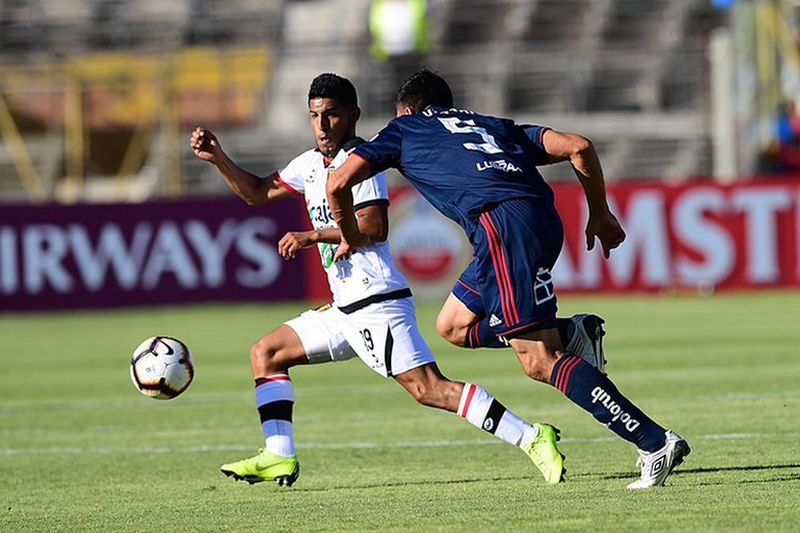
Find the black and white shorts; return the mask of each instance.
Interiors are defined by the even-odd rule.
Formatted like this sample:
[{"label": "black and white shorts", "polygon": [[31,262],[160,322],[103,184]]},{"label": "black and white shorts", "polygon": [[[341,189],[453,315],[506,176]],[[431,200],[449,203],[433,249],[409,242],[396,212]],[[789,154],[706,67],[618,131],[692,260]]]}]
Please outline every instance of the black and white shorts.
[{"label": "black and white shorts", "polygon": [[413,298],[410,297],[374,303],[347,314],[335,307],[319,310],[310,310],[286,322],[299,336],[310,364],[347,360],[357,356],[372,370],[385,377],[392,377],[421,366],[435,362],[434,356],[419,332],[417,325]]}]

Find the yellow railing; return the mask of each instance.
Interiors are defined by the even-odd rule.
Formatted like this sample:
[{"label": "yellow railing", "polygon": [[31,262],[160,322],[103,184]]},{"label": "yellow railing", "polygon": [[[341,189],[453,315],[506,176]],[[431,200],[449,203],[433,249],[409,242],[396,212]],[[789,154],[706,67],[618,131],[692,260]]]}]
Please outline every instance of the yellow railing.
[{"label": "yellow railing", "polygon": [[119,163],[118,176],[129,176],[136,173],[146,157],[150,139],[160,130],[166,143],[162,171],[165,177],[165,190],[172,194],[179,194],[182,181],[180,175],[181,127],[199,123],[244,125],[255,121],[261,108],[271,62],[268,46],[264,45],[231,49],[191,48],[168,54],[102,53],[37,64],[0,64],[0,135],[7,146],[24,189],[32,200],[47,198],[47,192],[24,141],[25,130],[15,116],[64,131],[64,166],[67,179],[79,188],[83,186],[86,172],[85,163],[90,150],[89,132],[121,128],[134,131]]}]

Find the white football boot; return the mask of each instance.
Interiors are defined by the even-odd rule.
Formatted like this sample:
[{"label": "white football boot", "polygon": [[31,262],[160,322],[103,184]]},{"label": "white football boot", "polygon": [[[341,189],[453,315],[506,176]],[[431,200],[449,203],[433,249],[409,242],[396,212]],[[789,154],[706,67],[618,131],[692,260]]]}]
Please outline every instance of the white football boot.
[{"label": "white football boot", "polygon": [[566,351],[580,357],[590,364],[598,369],[601,373],[606,374],[605,368],[606,364],[603,347],[603,338],[605,334],[603,327],[604,321],[601,317],[591,314],[578,314],[571,317],[567,329]]},{"label": "white football boot", "polygon": [[659,450],[652,452],[639,451],[640,456],[636,465],[641,467],[641,479],[628,485],[627,489],[644,489],[663,486],[667,478],[673,470],[682,463],[691,450],[687,442],[677,434],[669,430],[666,433],[666,444]]}]

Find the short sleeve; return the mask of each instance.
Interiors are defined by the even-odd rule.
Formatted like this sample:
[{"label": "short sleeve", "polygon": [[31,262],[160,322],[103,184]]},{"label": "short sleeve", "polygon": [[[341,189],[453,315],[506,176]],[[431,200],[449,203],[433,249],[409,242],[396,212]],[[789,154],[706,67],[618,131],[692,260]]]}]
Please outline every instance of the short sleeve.
[{"label": "short sleeve", "polygon": [[301,169],[300,157],[294,159],[282,169],[280,169],[273,174],[273,179],[277,183],[296,195],[303,196],[304,192],[304,181]]},{"label": "short sleeve", "polygon": [[367,179],[357,184],[352,188],[354,208],[354,212],[367,207],[377,205],[389,205],[388,194],[388,189],[386,175],[384,172],[380,172]]},{"label": "short sleeve", "polygon": [[372,139],[368,142],[362,143],[354,150],[354,154],[364,159],[369,164],[371,173],[377,173],[392,167],[396,168],[400,166],[400,162],[402,145],[402,131],[395,119],[390,122]]},{"label": "short sleeve", "polygon": [[527,151],[536,166],[551,164],[550,159],[544,147],[543,141],[544,133],[552,128],[534,125],[525,125],[521,127],[526,137],[531,141]]}]

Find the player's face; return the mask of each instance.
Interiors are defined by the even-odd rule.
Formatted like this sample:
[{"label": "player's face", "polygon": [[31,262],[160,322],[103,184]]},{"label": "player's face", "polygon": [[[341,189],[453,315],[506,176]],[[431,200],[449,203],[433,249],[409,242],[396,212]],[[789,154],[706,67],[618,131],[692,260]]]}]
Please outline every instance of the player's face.
[{"label": "player's face", "polygon": [[358,108],[353,106],[346,106],[331,98],[316,98],[309,101],[309,113],[311,125],[317,145],[321,153],[327,157],[334,157],[341,148],[343,143],[348,136],[354,135],[354,129],[357,116]]}]

